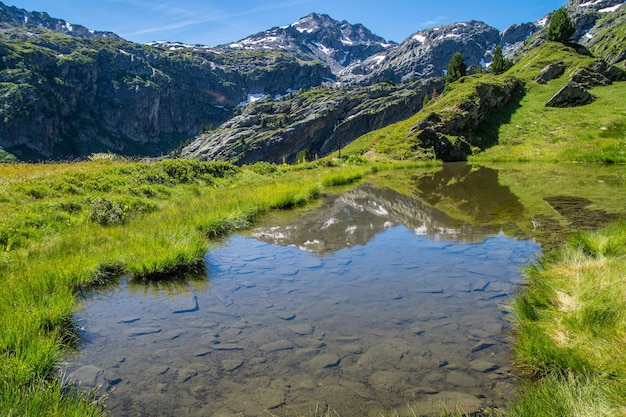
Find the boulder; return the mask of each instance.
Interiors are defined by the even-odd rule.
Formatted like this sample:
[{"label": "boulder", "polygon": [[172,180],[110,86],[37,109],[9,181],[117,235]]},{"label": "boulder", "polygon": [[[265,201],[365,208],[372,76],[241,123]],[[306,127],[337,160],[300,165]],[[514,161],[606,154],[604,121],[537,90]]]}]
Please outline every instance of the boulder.
[{"label": "boulder", "polygon": [[575,81],[571,81],[562,88],[546,103],[546,107],[556,107],[558,108],[584,106],[583,105],[590,104],[594,99],[592,95]]},{"label": "boulder", "polygon": [[611,84],[611,80],[601,73],[593,71],[587,68],[583,68],[578,71],[572,76],[571,80],[579,85],[584,88],[590,88],[601,85],[606,86]]},{"label": "boulder", "polygon": [[612,82],[622,81],[626,81],[626,72],[617,66],[611,65],[606,61],[602,59],[596,61],[590,66],[590,70],[601,74]]},{"label": "boulder", "polygon": [[416,124],[410,128],[409,137],[415,135],[418,131],[423,130],[436,124],[441,122],[441,118],[439,114],[431,112],[426,118],[420,121]]},{"label": "boulder", "polygon": [[609,85],[613,82],[622,81],[626,81],[626,72],[618,67],[607,63],[604,59],[599,59],[589,66],[578,71],[572,76],[572,80],[585,87],[585,88],[589,88],[602,85],[603,86]]},{"label": "boulder", "polygon": [[564,73],[566,67],[562,60],[558,62],[552,63],[546,66],[534,80],[539,84],[545,84],[549,81],[559,77]]},{"label": "boulder", "polygon": [[463,137],[457,136],[452,140],[444,134],[438,132],[431,128],[427,128],[417,133],[416,137],[417,145],[423,149],[431,149],[434,151],[436,158],[445,161],[460,161],[465,159],[465,155],[471,154],[471,146]]}]

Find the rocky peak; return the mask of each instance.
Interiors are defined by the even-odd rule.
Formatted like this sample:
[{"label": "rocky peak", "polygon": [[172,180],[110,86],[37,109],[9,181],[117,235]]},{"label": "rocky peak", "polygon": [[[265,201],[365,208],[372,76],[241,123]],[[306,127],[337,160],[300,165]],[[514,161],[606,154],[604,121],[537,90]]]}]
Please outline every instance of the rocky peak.
[{"label": "rocky peak", "polygon": [[414,79],[442,76],[447,67],[450,59],[456,51],[462,53],[468,65],[476,65],[485,60],[487,52],[492,51],[500,41],[500,34],[498,30],[482,22],[472,21],[462,22],[431,28],[415,33],[398,46],[373,56],[365,61],[352,65],[340,74],[345,80],[362,84],[371,84],[377,81],[386,80],[394,82],[404,82]]},{"label": "rocky peak", "polygon": [[64,20],[50,17],[47,13],[43,12],[29,11],[12,6],[10,8],[0,1],[0,27],[5,26],[3,27],[35,26],[51,30],[59,33],[77,38],[82,38],[91,39],[96,38],[119,39],[119,36],[111,32],[104,32],[91,30],[83,26],[72,24]]},{"label": "rocky peak", "polygon": [[273,28],[248,37],[237,42],[225,45],[221,48],[234,49],[277,49],[290,52],[302,59],[311,60],[319,60],[325,63],[336,73],[352,63],[364,60],[395,45],[376,35],[360,24],[353,25],[346,21],[339,22],[324,14],[311,13],[289,26]]},{"label": "rocky peak", "polygon": [[542,20],[538,22],[530,22],[512,25],[506,29],[501,34],[500,44],[503,48],[504,54],[508,57],[513,56],[521,47],[525,41],[543,27]]}]

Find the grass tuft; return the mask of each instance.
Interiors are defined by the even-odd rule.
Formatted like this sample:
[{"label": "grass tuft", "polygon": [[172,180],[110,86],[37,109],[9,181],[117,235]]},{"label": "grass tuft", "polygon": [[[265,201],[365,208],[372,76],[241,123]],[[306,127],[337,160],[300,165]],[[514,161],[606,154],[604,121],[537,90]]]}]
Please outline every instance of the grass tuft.
[{"label": "grass tuft", "polygon": [[626,357],[623,353],[623,344],[626,338],[626,222],[622,221],[595,232],[587,232],[574,236],[562,249],[541,259],[527,271],[527,282],[516,297],[513,306],[516,316],[517,342],[515,348],[515,361],[522,374],[527,377],[520,399],[513,404],[510,416],[544,415],[551,416],[604,416],[623,415],[626,408],[626,390],[623,385],[626,380]]}]

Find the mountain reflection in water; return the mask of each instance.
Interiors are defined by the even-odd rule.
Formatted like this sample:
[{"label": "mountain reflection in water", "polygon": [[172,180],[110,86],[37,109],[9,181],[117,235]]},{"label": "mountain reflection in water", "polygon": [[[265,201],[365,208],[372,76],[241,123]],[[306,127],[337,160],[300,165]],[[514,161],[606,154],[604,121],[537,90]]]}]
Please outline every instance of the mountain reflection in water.
[{"label": "mountain reflection in water", "polygon": [[[291,245],[317,253],[327,253],[359,245],[365,245],[377,234],[392,226],[402,225],[417,234],[437,239],[466,242],[479,242],[487,236],[498,233],[500,225],[510,222],[509,227],[514,227],[514,222],[520,218],[523,212],[523,206],[507,187],[498,185],[498,172],[489,168],[473,169],[467,164],[450,164],[431,176],[426,175],[418,178],[412,191],[415,197],[404,195],[388,188],[382,188],[366,183],[339,196],[331,196],[325,199],[319,209],[272,217],[263,223],[272,225],[258,228],[252,234],[255,238],[272,244]],[[446,204],[472,218],[472,224],[460,221],[435,208],[435,204]]]}]

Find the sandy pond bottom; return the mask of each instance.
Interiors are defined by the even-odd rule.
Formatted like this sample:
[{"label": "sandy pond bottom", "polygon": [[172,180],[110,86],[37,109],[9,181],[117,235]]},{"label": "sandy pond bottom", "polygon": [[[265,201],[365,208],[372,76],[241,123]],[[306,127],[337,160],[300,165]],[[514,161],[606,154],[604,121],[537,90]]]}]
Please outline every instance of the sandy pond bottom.
[{"label": "sandy pond bottom", "polygon": [[221,416],[316,415],[330,407],[342,416],[377,415],[383,410],[408,414],[407,404],[416,404],[420,414],[429,414],[434,408],[461,406],[467,413],[490,407],[502,407],[515,395],[515,385],[510,373],[510,351],[507,316],[504,306],[520,280],[519,269],[539,250],[535,243],[495,234],[473,244],[428,238],[402,226],[389,226],[367,242],[320,256],[291,246],[266,243],[251,237],[234,236],[208,254],[209,280],[149,287],[126,283],[113,290],[97,293],[86,299],[77,319],[84,329],[80,352],[66,361],[63,371],[86,389],[100,385],[99,394],[108,393],[106,405],[112,416]]}]

